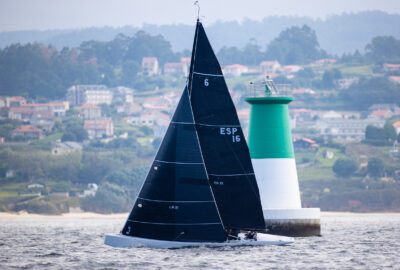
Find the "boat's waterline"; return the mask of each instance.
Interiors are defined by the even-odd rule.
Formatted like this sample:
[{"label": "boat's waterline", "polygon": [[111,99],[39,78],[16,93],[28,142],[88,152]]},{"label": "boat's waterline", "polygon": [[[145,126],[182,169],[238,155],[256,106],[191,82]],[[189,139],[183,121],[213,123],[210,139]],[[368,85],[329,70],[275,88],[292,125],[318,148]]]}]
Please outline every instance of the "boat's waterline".
[{"label": "boat's waterline", "polygon": [[251,240],[234,240],[223,242],[187,242],[169,241],[134,237],[122,235],[106,235],[105,240],[105,244],[114,247],[126,248],[127,247],[139,247],[162,248],[178,248],[189,247],[212,246],[216,247],[225,246],[252,246],[275,245],[288,245],[293,243],[294,239],[290,237],[281,236],[265,234],[257,233],[257,241]]}]

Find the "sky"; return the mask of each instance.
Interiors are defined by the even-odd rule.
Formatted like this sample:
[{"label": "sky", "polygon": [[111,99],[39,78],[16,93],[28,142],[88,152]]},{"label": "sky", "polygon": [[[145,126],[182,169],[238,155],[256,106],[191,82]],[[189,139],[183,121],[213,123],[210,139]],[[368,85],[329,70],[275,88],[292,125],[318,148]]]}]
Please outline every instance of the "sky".
[{"label": "sky", "polygon": [[[0,31],[33,30],[63,29],[110,26],[116,27],[128,25],[140,26],[144,24],[194,24],[197,14],[197,9],[193,4],[195,0],[0,0]],[[198,0],[201,8],[200,14],[201,19],[206,26],[217,21],[229,21],[236,20],[241,21],[246,18],[258,20],[271,15],[283,15],[304,16],[323,19],[330,15],[371,10],[379,10],[394,14],[400,14],[400,0],[280,0],[276,1],[264,0]]]}]

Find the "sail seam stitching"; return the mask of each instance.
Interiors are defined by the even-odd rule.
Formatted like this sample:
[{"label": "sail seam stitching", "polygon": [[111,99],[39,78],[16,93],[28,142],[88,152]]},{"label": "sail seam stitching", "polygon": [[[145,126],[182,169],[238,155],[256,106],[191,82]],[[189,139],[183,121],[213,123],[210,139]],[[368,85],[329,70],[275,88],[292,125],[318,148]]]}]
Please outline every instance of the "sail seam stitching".
[{"label": "sail seam stitching", "polygon": [[215,176],[223,177],[226,176],[240,176],[251,175],[255,175],[255,173],[247,173],[243,174],[210,174],[208,175]]},{"label": "sail seam stitching", "polygon": [[225,125],[209,124],[198,123],[186,122],[181,122],[171,121],[171,123],[176,124],[182,124],[191,125],[189,124],[196,125],[206,126],[215,127],[242,127],[239,125]]},{"label": "sail seam stitching", "polygon": [[151,222],[145,222],[141,221],[129,220],[131,222],[147,224],[151,224],[164,225],[219,225],[222,223],[167,223]]},{"label": "sail seam stitching", "polygon": [[205,163],[196,163],[182,162],[178,162],[166,161],[158,160],[154,160],[154,161],[162,163],[166,163],[177,164],[181,164],[196,165],[202,165]]},{"label": "sail seam stitching", "polygon": [[211,202],[213,203],[214,201],[174,201],[160,200],[156,200],[148,199],[140,197],[137,198],[139,199],[149,201],[158,202],[162,202],[179,203],[211,203]]},{"label": "sail seam stitching", "polygon": [[223,75],[221,74],[210,74],[206,73],[194,72],[193,70],[193,74],[202,75],[206,76],[210,76],[223,77]]}]

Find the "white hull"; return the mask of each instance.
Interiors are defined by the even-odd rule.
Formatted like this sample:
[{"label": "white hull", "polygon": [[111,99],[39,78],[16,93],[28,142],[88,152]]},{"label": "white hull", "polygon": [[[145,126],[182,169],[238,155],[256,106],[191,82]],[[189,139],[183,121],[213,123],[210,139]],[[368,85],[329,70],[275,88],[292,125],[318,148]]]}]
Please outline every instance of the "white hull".
[{"label": "white hull", "polygon": [[133,237],[121,235],[106,235],[105,240],[105,244],[115,247],[139,247],[162,248],[175,248],[190,247],[209,246],[213,247],[224,246],[235,246],[250,245],[254,246],[271,245],[288,245],[294,242],[293,238],[289,237],[257,233],[257,241],[251,240],[234,240],[223,242],[187,242],[169,241],[150,239],[145,238]]}]

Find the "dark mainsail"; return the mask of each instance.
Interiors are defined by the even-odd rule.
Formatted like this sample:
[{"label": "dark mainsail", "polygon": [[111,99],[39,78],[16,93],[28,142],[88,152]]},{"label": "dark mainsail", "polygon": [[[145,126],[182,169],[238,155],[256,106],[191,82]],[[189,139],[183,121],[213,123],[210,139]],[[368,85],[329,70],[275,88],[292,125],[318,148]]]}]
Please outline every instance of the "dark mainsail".
[{"label": "dark mainsail", "polygon": [[249,151],[237,115],[236,110],[229,93],[219,64],[206,35],[202,24],[198,22],[196,31],[190,76],[189,87],[190,99],[201,149],[209,179],[224,226],[230,228],[263,230],[265,226],[257,183],[251,162]]},{"label": "dark mainsail", "polygon": [[174,115],[131,212],[122,231],[123,235],[170,241],[205,242],[221,242],[226,240],[225,228],[252,229],[261,230],[265,228],[260,199],[247,145],[245,141],[235,109],[222,74],[221,69],[200,22],[197,22],[188,85],[184,90]]}]

